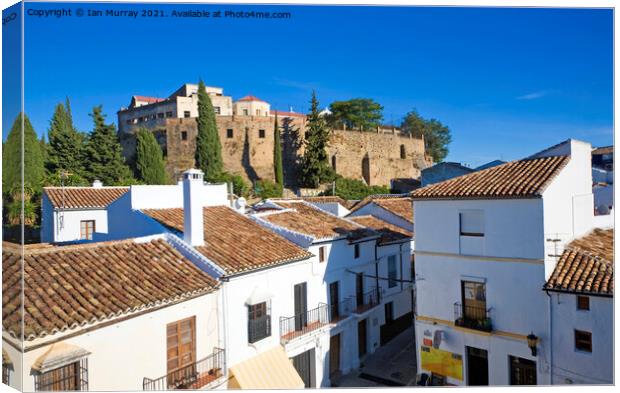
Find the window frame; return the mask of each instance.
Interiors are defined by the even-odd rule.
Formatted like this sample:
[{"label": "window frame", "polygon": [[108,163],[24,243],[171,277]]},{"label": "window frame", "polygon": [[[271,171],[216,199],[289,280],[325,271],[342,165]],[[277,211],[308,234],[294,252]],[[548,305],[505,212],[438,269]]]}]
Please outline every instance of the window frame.
[{"label": "window frame", "polygon": [[354,259],[359,259],[360,255],[360,245],[358,244],[354,244]]},{"label": "window frame", "polygon": [[[484,237],[485,235],[484,216],[484,212],[479,210],[470,210],[468,211],[459,211],[459,235],[469,237]],[[471,214],[475,214],[473,213],[481,215],[482,225],[482,232],[475,232],[463,231],[463,219],[464,215]]]},{"label": "window frame", "polygon": [[187,131],[181,131],[181,140],[183,141],[187,141],[188,139],[188,135]]},{"label": "window frame", "polygon": [[264,129],[260,129],[258,130],[259,132],[259,137],[260,139],[264,139],[266,136],[266,131]]},{"label": "window frame", "polygon": [[234,136],[234,129],[230,128],[231,129],[227,129],[227,135],[226,133],[227,139],[232,139]]},{"label": "window frame", "polygon": [[320,246],[319,249],[319,263],[321,263],[325,262],[325,252],[326,246]]},{"label": "window frame", "polygon": [[[388,288],[393,288],[398,286],[398,282],[396,280],[398,279],[398,275],[397,256],[395,255],[391,255],[387,258],[388,264],[387,262],[388,278]],[[392,270],[390,266],[393,261],[393,265],[394,269]],[[392,275],[393,272],[393,277]]]},{"label": "window frame", "polygon": [[[96,231],[96,220],[80,220],[80,240],[93,240],[93,235]],[[88,227],[88,223],[92,223],[92,229],[89,233]],[[87,230],[84,233],[83,229]],[[83,228],[84,223],[86,226]]]},{"label": "window frame", "polygon": [[[248,344],[253,344],[272,336],[271,319],[271,305],[269,299],[255,304],[247,305],[248,331]],[[264,319],[264,331],[261,331],[255,328],[256,322],[262,319]]]},{"label": "window frame", "polygon": [[[582,295],[577,295],[576,298],[576,309],[579,311],[590,311],[590,299],[588,296]],[[581,300],[585,300],[585,304],[582,304]]]},{"label": "window frame", "polygon": [[[575,329],[574,330],[574,338],[575,350],[581,352],[588,353],[592,353],[592,334],[591,332]],[[583,335],[584,337],[579,338],[578,335]],[[582,344],[586,344],[585,346]]]},{"label": "window frame", "polygon": [[191,116],[191,111],[184,111],[184,118],[190,118]]}]

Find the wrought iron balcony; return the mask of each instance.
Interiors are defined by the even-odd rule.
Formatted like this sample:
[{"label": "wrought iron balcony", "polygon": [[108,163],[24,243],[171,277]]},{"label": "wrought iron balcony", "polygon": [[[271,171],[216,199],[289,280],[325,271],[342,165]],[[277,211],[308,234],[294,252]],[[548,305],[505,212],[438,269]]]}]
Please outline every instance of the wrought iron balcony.
[{"label": "wrought iron balcony", "polygon": [[490,313],[490,309],[488,309],[484,306],[472,305],[465,305],[458,302],[454,303],[455,325],[458,326],[489,332],[493,329]]},{"label": "wrought iron balcony", "polygon": [[357,314],[360,314],[367,311],[376,306],[380,303],[380,291],[378,287],[373,287],[371,290],[365,293],[358,297],[357,295],[355,298],[356,306],[353,312]]},{"label": "wrought iron balcony", "polygon": [[224,349],[214,348],[213,353],[207,357],[195,362],[181,367],[157,379],[143,378],[143,390],[153,391],[183,389],[198,389],[202,388],[221,377],[225,374],[225,353]]},{"label": "wrought iron balcony", "polygon": [[281,339],[283,342],[287,342],[311,332],[329,323],[329,310],[328,305],[320,302],[318,307],[301,314],[289,317],[280,317],[280,329]]},{"label": "wrought iron balcony", "polygon": [[353,311],[353,298],[346,298],[346,299],[336,304],[331,304],[329,307],[329,321],[332,323],[336,323],[350,316]]}]

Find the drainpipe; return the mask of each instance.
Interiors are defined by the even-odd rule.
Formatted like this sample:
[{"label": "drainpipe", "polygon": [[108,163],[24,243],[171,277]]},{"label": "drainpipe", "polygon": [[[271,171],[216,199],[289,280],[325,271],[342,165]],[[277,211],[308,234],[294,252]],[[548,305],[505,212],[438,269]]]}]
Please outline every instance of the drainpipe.
[{"label": "drainpipe", "polygon": [[225,367],[224,368],[224,373],[227,378],[228,374],[229,365],[230,357],[230,349],[229,345],[227,332],[226,328],[228,325],[227,321],[228,317],[227,296],[227,288],[229,281],[227,278],[221,277],[222,284],[221,289],[220,304],[222,312],[217,314],[222,316],[220,321],[219,326],[221,330],[221,337],[223,342]]},{"label": "drainpipe", "polygon": [[375,274],[376,286],[377,290],[378,302],[382,301],[380,293],[379,281],[378,262],[379,264],[378,255],[378,249],[377,240],[375,240],[375,256],[374,254],[375,262]]},{"label": "drainpipe", "polygon": [[553,335],[552,331],[553,327],[552,320],[552,295],[550,295],[548,291],[545,291],[548,297],[548,310],[549,314],[548,323],[549,344],[549,358],[550,380],[550,385],[553,385]]}]

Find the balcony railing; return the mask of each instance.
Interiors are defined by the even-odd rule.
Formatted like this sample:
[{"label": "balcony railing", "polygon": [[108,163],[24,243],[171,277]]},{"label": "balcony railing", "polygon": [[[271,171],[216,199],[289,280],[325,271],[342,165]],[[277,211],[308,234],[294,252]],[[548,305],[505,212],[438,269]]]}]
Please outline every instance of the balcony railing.
[{"label": "balcony railing", "polygon": [[253,319],[248,320],[248,343],[254,343],[265,338],[271,336],[271,315],[266,315]]},{"label": "balcony railing", "polygon": [[464,305],[458,302],[454,304],[455,321],[455,325],[488,332],[492,331],[492,321],[490,315],[490,309],[488,309],[484,306],[472,305]]},{"label": "balcony railing", "polygon": [[356,306],[353,312],[359,314],[371,309],[380,303],[380,291],[378,287],[373,287],[371,290],[365,293],[360,297],[355,297]]},{"label": "balcony railing", "polygon": [[346,299],[336,304],[331,304],[329,307],[329,321],[332,323],[336,323],[350,316],[353,310],[353,298],[346,298]]},{"label": "balcony railing", "polygon": [[181,389],[199,389],[205,386],[223,376],[225,371],[225,353],[224,349],[214,348],[213,354],[194,363],[184,366],[173,371],[162,377],[155,379],[143,378],[143,390],[151,390],[155,391]]},{"label": "balcony railing", "polygon": [[315,330],[329,323],[329,310],[327,304],[319,303],[318,307],[301,314],[290,317],[280,317],[280,332],[282,341],[289,341]]}]

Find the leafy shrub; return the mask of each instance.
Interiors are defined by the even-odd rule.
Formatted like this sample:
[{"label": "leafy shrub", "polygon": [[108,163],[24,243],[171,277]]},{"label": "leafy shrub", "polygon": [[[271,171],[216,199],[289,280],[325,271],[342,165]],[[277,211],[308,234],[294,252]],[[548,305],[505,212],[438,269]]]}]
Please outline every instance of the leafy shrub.
[{"label": "leafy shrub", "polygon": [[[364,182],[360,180],[338,177],[336,180],[335,191],[336,195],[347,200],[360,200],[370,195],[377,194],[386,194],[390,192],[389,188],[384,186],[367,186]],[[320,194],[323,195],[332,195],[332,190],[330,189]]]},{"label": "leafy shrub", "polygon": [[231,174],[227,172],[222,172],[211,181],[215,182],[232,183],[233,187],[233,193],[238,196],[248,197],[250,189],[248,184],[242,176],[235,174]]},{"label": "leafy shrub", "polygon": [[273,198],[277,198],[282,196],[283,189],[280,185],[269,180],[258,180],[255,185],[255,194],[262,199]]}]

